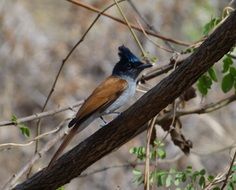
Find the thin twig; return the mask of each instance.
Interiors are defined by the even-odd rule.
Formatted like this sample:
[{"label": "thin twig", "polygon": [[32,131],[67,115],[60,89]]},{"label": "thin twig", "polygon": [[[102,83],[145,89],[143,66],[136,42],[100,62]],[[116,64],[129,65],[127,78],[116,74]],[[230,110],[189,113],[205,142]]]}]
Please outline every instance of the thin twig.
[{"label": "thin twig", "polygon": [[182,54],[178,55],[177,60],[176,60],[173,58],[172,58],[168,61],[162,64],[165,66],[154,68],[148,73],[144,75],[142,75],[141,79],[140,77],[140,82],[142,83],[146,83],[144,82],[152,79],[165,73],[166,73],[172,69],[176,66],[178,66],[182,64],[191,54],[192,53],[187,53],[189,54]]},{"label": "thin twig", "polygon": [[[80,106],[84,101],[82,100],[83,101],[79,101],[74,104],[73,105],[60,107],[56,109],[54,109],[47,111],[39,113],[35,113],[35,114],[20,118],[17,118],[17,123],[22,123],[35,120],[46,117],[54,115],[68,110],[73,110],[75,108]],[[0,123],[0,127],[12,125],[16,125],[15,124],[13,121],[9,120],[5,121],[1,121]]]},{"label": "thin twig", "polygon": [[[139,17],[148,28],[158,34],[160,34],[160,33],[153,25],[149,24],[149,23],[140,12],[136,6],[133,2],[134,1],[128,0],[127,0],[130,5]],[[163,39],[164,42],[168,47],[170,49],[174,52],[175,51],[174,49],[169,42]],[[144,30],[146,34],[146,32],[143,28],[142,30]]]},{"label": "thin twig", "polygon": [[174,125],[173,127],[176,117],[176,101],[174,101],[173,104],[173,109],[172,113],[173,113],[172,121],[170,125],[169,129],[166,133],[164,137],[161,139],[160,143],[163,143],[166,139],[169,134],[174,127]]},{"label": "thin twig", "polygon": [[150,184],[149,175],[150,177],[150,171],[149,167],[150,163],[150,142],[152,134],[153,128],[154,128],[157,116],[155,116],[150,122],[150,126],[147,131],[146,149],[146,154],[145,167],[144,184],[144,188],[145,190],[149,190]]},{"label": "thin twig", "polygon": [[52,134],[58,132],[59,129],[61,129],[57,127],[57,128],[48,132],[46,132],[37,136],[34,138],[30,140],[26,143],[6,143],[0,144],[0,150],[3,149],[8,149],[8,150],[12,148],[13,147],[23,147],[31,145],[34,141],[44,138],[44,137]]},{"label": "thin twig", "polygon": [[[228,97],[218,101],[218,102],[213,103],[203,106],[205,107],[190,110],[182,111],[176,111],[176,117],[185,116],[183,115],[199,114],[203,114],[212,112],[226,106],[227,105],[236,100],[236,95],[232,95]],[[173,117],[173,113],[172,112],[168,112],[163,115],[159,117],[158,116],[157,122],[163,120],[163,119],[165,120],[169,119]]]},{"label": "thin twig", "polygon": [[235,150],[232,161],[231,162],[230,166],[226,175],[226,177],[221,188],[221,190],[225,189],[224,188],[227,184],[229,177],[230,176],[232,171],[231,171],[235,161],[236,157],[236,152]]},{"label": "thin twig", "polygon": [[208,150],[205,152],[199,152],[192,150],[191,153],[199,156],[206,156],[214,154],[228,150],[232,149],[236,147],[236,142],[232,143],[232,144],[216,150],[211,151],[213,150]]},{"label": "thin twig", "polygon": [[[97,169],[88,173],[81,174],[81,175],[77,177],[80,178],[81,178],[89,176],[102,172],[112,169],[119,168],[133,168],[137,166],[141,166],[145,165],[145,163],[135,162],[136,163],[131,162],[131,163],[120,164],[111,166],[104,167],[99,169]],[[183,156],[182,152],[181,154],[176,155],[174,158],[162,160],[161,160],[156,161],[160,164],[169,164],[177,161]],[[155,166],[154,164],[150,163],[151,166]]]},{"label": "thin twig", "polygon": [[216,185],[222,183],[223,183],[222,188],[221,186],[221,190],[225,189],[224,188],[227,184],[228,179],[231,177],[232,171],[231,171],[235,161],[236,157],[236,153],[235,151],[233,158],[229,167],[224,173],[220,174],[219,174],[215,177],[213,181],[206,185],[207,186],[203,189],[206,190],[211,190],[213,186],[214,188],[215,186]]},{"label": "thin twig", "polygon": [[[145,29],[145,32],[148,34],[169,42],[184,46],[189,46],[192,44],[181,41],[170,38],[156,33],[149,30]],[[83,3],[79,0],[66,0],[68,1],[79,6],[87,9],[88,10],[99,13],[101,12],[100,10],[94,7]],[[103,15],[122,24],[127,25],[124,21],[120,19],[106,13],[102,13],[102,15]],[[142,32],[141,28],[132,24],[130,24],[131,27],[136,30]]]},{"label": "thin twig", "polygon": [[114,0],[114,3],[115,1],[117,7],[119,11],[126,23],[133,37],[137,44],[140,49],[141,53],[142,51],[142,56],[145,58],[147,58],[146,53],[143,48],[137,36],[133,30],[128,20],[120,6],[118,2],[116,1],[118,0]]},{"label": "thin twig", "polygon": [[32,144],[33,144],[34,141],[30,141],[27,143],[21,143],[23,144],[19,143],[6,143],[0,144],[0,150],[1,152],[2,150],[1,149],[8,149],[8,150],[12,148],[13,147],[23,147],[28,146]]},{"label": "thin twig", "polygon": [[142,29],[143,33],[147,39],[157,47],[170,53],[173,53],[176,52],[170,49],[168,49],[164,47],[162,47],[162,46],[158,44],[148,36],[141,24],[137,19],[137,22],[140,28]]},{"label": "thin twig", "polygon": [[177,111],[176,115],[177,117],[185,115],[194,114],[202,114],[212,112],[225,106],[236,100],[236,95],[234,95],[236,94],[232,95],[219,101],[218,102],[209,104],[201,108],[195,109],[184,111]]}]

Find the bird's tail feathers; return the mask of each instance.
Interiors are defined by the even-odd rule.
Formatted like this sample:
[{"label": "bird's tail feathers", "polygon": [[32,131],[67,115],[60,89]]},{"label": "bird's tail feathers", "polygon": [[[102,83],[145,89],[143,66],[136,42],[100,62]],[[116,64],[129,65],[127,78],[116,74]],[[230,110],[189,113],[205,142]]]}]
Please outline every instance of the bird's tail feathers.
[{"label": "bird's tail feathers", "polygon": [[74,126],[78,121],[78,119],[76,118],[74,118],[69,122],[68,127],[70,128]]},{"label": "bird's tail feathers", "polygon": [[69,133],[65,138],[60,146],[56,152],[53,156],[48,166],[49,169],[61,154],[69,143],[77,133],[78,129],[80,132],[79,127],[79,125],[77,125],[73,127]]},{"label": "bird's tail feathers", "polygon": [[53,156],[48,166],[48,168],[50,168],[61,154],[76,134],[80,133],[83,130],[87,127],[94,118],[87,118],[87,120],[79,120],[79,121],[75,118],[69,123],[69,127],[73,127],[72,128],[69,132],[56,152]]}]

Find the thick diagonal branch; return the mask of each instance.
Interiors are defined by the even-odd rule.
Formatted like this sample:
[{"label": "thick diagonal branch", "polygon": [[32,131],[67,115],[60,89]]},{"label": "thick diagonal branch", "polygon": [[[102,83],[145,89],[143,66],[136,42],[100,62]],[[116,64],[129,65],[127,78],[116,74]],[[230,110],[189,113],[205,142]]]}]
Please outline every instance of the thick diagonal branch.
[{"label": "thick diagonal branch", "polygon": [[201,46],[172,73],[142,97],[131,107],[117,118],[82,142],[70,151],[62,156],[51,169],[43,169],[27,180],[13,189],[19,190],[48,190],[55,189],[67,183],[74,178],[80,175],[84,170],[103,157],[130,140],[134,137],[142,132],[146,129],[145,123],[148,121],[179,96],[188,88],[205,72],[216,62],[221,58],[235,45],[236,39],[236,11],[234,11],[204,42]]}]

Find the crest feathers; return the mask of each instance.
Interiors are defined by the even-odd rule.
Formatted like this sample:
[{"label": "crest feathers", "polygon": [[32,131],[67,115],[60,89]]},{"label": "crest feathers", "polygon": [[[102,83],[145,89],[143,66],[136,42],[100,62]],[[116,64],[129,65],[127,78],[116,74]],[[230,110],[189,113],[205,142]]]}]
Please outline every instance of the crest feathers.
[{"label": "crest feathers", "polygon": [[121,60],[125,60],[131,62],[140,62],[139,58],[134,55],[128,48],[123,45],[119,47],[118,50],[119,50],[118,54]]}]

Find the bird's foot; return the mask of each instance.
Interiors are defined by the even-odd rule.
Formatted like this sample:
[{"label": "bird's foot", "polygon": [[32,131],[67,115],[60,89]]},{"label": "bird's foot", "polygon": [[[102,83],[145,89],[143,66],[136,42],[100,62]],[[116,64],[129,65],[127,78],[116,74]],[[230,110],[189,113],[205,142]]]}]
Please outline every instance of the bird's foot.
[{"label": "bird's foot", "polygon": [[104,125],[100,125],[100,127],[102,127],[106,125],[107,123],[103,117],[101,115],[100,118],[104,123]]}]

